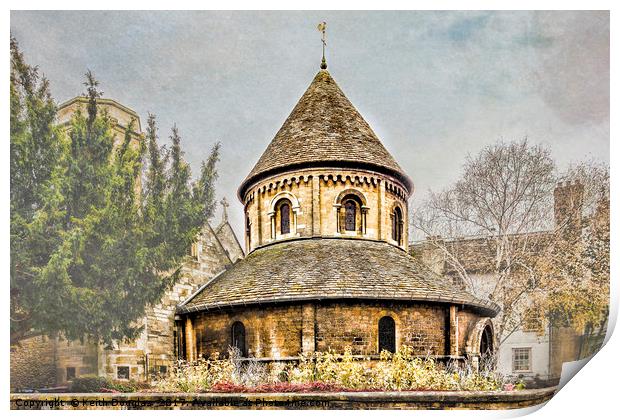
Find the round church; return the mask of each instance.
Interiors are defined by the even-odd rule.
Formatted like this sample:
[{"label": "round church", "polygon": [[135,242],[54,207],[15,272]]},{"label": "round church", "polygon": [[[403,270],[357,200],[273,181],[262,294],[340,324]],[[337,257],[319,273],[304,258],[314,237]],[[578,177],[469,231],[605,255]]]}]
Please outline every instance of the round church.
[{"label": "round church", "polygon": [[246,257],[214,277],[177,308],[178,354],[189,361],[229,352],[229,346],[237,347],[244,357],[275,361],[296,359],[300,354],[331,350],[341,353],[349,346],[354,354],[373,356],[384,350],[394,352],[404,345],[412,347],[415,355],[443,358],[475,357],[494,348],[492,319],[498,312],[497,305],[477,298],[449,280],[434,273],[409,253],[408,222],[409,218],[408,201],[414,190],[413,183],[344,94],[325,67],[319,72],[237,191],[244,208]]}]

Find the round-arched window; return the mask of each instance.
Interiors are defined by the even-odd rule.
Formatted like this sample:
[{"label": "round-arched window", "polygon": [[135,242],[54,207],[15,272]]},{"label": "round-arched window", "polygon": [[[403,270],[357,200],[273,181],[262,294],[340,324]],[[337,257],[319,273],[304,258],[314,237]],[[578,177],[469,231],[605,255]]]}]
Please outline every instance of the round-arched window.
[{"label": "round-arched window", "polygon": [[394,319],[389,316],[383,316],[379,321],[378,327],[379,343],[379,353],[384,350],[386,350],[392,353],[395,353],[396,349],[395,324]]},{"label": "round-arched window", "polygon": [[231,331],[231,346],[238,349],[240,353],[241,357],[247,357],[247,351],[245,343],[246,342],[245,337],[245,328],[242,322],[237,321],[232,324]]},{"label": "round-arched window", "polygon": [[392,222],[392,239],[400,245],[402,244],[403,223],[403,219],[402,212],[399,207],[395,207]]},{"label": "round-arched window", "polygon": [[355,201],[351,200],[347,200],[344,205],[345,209],[345,231],[356,231],[356,205]]},{"label": "round-arched window", "polygon": [[280,228],[281,234],[286,234],[290,233],[290,204],[286,201],[281,204],[280,209]]}]

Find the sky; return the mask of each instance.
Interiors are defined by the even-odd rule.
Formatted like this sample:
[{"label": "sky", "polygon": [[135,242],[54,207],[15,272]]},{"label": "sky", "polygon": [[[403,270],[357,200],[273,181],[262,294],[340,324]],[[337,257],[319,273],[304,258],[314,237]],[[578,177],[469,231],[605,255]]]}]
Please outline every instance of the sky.
[{"label": "sky", "polygon": [[[511,141],[527,137],[531,143],[548,146],[560,170],[575,162],[592,159],[609,163],[610,122],[609,109],[609,13],[577,11],[543,12],[514,11],[326,12],[267,12],[11,11],[11,31],[30,64],[37,65],[50,81],[52,93],[58,104],[84,92],[83,77],[88,68],[95,74],[106,97],[111,98],[138,112],[144,127],[148,113],[156,114],[162,140],[167,142],[172,124],[178,124],[186,159],[197,175],[213,144],[220,140],[222,147],[217,194],[231,203],[227,214],[238,236],[242,239],[243,209],[236,196],[237,188],[261,155],[319,69],[322,48],[317,23],[327,21],[327,69],[416,185],[412,205],[421,202],[430,190],[442,190],[458,179],[466,158],[501,139]],[[221,220],[218,211],[213,224]]]}]

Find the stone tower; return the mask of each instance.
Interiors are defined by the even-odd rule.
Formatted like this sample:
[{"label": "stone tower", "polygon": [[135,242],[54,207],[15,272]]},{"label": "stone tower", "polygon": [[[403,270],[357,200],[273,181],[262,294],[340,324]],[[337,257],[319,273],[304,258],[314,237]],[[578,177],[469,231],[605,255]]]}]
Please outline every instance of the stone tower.
[{"label": "stone tower", "polygon": [[568,233],[579,235],[582,227],[582,218],[584,194],[584,186],[577,180],[571,180],[558,183],[554,191],[554,214],[556,227],[565,227]]},{"label": "stone tower", "polygon": [[321,69],[287,119],[238,190],[238,195],[245,207],[246,233],[246,251],[250,252],[258,247],[287,239],[317,237],[344,237],[383,241],[407,250],[408,246],[408,199],[413,191],[413,183],[382,144],[370,127],[346,97],[326,69]]}]

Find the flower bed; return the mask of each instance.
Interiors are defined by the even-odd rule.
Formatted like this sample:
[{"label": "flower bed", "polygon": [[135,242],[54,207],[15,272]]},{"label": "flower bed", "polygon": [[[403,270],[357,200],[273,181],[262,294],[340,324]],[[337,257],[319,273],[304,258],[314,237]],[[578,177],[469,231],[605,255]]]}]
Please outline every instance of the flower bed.
[{"label": "flower bed", "polygon": [[332,352],[324,353],[315,353],[310,356],[300,356],[299,363],[272,363],[266,364],[253,361],[242,361],[232,349],[230,358],[224,359],[214,358],[180,366],[168,376],[159,380],[153,385],[153,389],[160,392],[212,392],[217,393],[260,392],[301,392],[388,391],[491,391],[519,389],[491,369],[487,368],[476,369],[466,362],[441,364],[430,358],[414,357],[410,347],[404,346],[393,354],[383,351],[379,361],[355,360],[349,347],[342,356]]}]

